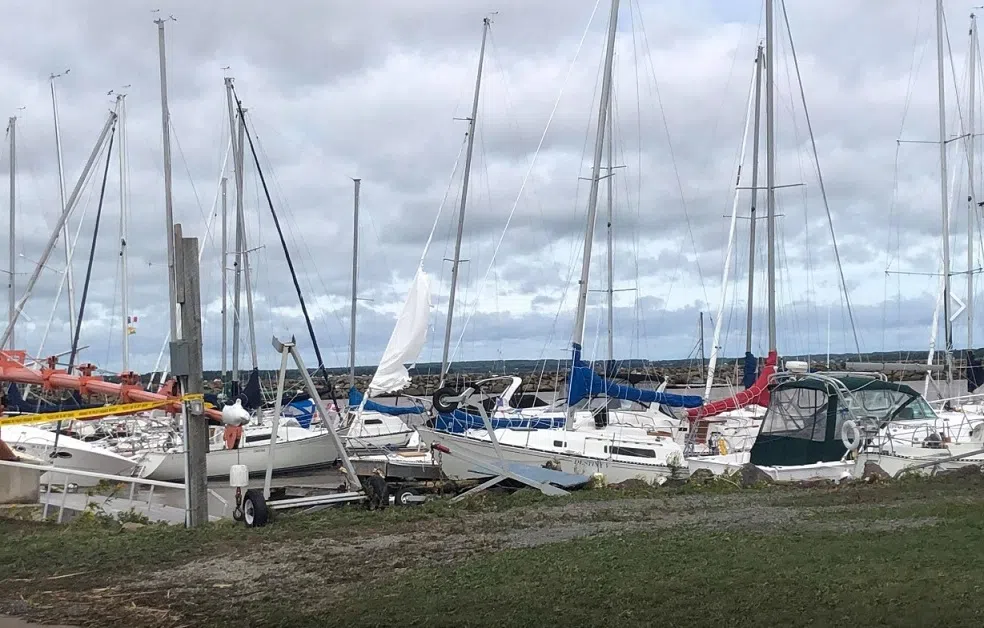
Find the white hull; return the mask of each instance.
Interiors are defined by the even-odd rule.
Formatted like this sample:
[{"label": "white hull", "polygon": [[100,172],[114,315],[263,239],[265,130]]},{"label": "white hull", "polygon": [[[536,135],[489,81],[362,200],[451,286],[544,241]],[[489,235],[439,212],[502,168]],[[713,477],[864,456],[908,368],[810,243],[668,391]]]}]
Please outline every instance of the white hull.
[{"label": "white hull", "polygon": [[[659,484],[674,473],[674,469],[664,464],[651,464],[619,461],[558,452],[543,451],[499,443],[506,461],[539,466],[549,463],[559,463],[561,470],[567,473],[590,476],[596,473],[604,474],[605,484],[615,484],[628,480],[636,479]],[[450,434],[425,427],[418,427],[421,441],[428,444],[438,443],[448,448],[452,455],[435,452],[435,456],[446,476],[455,480],[462,480],[488,478],[493,474],[481,467],[467,462],[453,454],[461,453],[470,457],[495,458],[496,454],[491,441],[457,434]],[[686,475],[686,469],[678,469],[677,474]]]},{"label": "white hull", "polygon": [[[338,451],[330,435],[323,434],[301,439],[287,441],[279,440],[274,453],[274,471],[279,473],[300,471],[328,466],[338,459]],[[252,474],[265,472],[269,453],[269,439],[265,444],[241,447],[237,449],[215,449],[206,454],[207,474],[210,479],[228,477],[230,466],[238,464],[246,465]],[[139,469],[140,477],[165,481],[184,481],[185,455],[183,451],[169,452],[148,452],[143,455]]]},{"label": "white hull", "polygon": [[[852,461],[838,461],[836,462],[819,462],[814,464],[790,466],[756,466],[776,482],[793,482],[826,479],[838,481],[855,474],[856,463]],[[729,475],[740,471],[741,467],[749,462],[750,452],[746,451],[724,455],[691,457],[687,459],[689,469],[691,473],[697,469],[708,469],[716,475]]]},{"label": "white hull", "polygon": [[[28,426],[15,426],[2,429],[3,440],[16,452],[23,452],[46,463],[55,462],[55,466],[61,469],[68,469],[115,475],[131,475],[135,466],[135,461],[71,437],[61,435],[58,439],[58,456],[53,459],[55,434],[51,432]],[[67,481],[82,487],[96,486],[101,481],[95,478],[69,475]],[[63,473],[42,473],[40,480],[42,484],[51,483],[55,485],[62,484],[67,480]]]}]

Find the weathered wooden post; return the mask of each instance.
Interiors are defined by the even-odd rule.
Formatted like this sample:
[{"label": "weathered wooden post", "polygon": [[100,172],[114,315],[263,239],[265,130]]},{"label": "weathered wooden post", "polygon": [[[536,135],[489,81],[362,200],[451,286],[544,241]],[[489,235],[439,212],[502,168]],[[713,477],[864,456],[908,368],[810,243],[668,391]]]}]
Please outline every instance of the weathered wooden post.
[{"label": "weathered wooden post", "polygon": [[[170,343],[171,370],[178,379],[181,395],[203,394],[203,369],[201,308],[197,238],[183,238],[180,224],[174,227],[175,264],[176,276],[176,299],[181,318],[180,337]],[[199,399],[183,404],[183,417],[186,464],[187,517],[186,524],[192,528],[208,522],[207,483],[206,455],[208,450],[208,427],[204,412],[204,402]]]}]

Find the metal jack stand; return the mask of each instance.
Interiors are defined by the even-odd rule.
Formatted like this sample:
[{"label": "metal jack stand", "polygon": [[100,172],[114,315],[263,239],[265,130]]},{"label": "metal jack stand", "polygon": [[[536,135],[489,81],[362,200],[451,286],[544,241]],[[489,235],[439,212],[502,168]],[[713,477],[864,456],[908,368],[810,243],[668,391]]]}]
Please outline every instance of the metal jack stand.
[{"label": "metal jack stand", "polygon": [[[301,508],[316,510],[332,505],[366,500],[366,495],[359,484],[355,470],[342,443],[334,429],[327,421],[328,413],[297,349],[294,337],[288,342],[282,342],[273,336],[272,345],[281,356],[281,363],[278,378],[277,397],[263,491],[261,495],[254,495],[252,490],[247,492],[244,507],[248,513],[251,508],[262,511]],[[339,454],[344,473],[344,479],[348,492],[273,500],[269,501],[277,438],[287,366],[289,357],[293,358],[295,364],[301,375],[307,390],[324,420],[324,425]],[[262,520],[258,525],[265,523],[265,515]],[[251,520],[247,515],[247,525]],[[245,504],[251,501],[256,503]]]},{"label": "metal jack stand", "polygon": [[[433,447],[447,456],[456,457],[495,475],[491,479],[455,497],[451,501],[456,502],[486,490],[507,479],[517,481],[551,496],[565,496],[570,493],[555,485],[573,487],[585,484],[590,480],[587,476],[571,474],[526,464],[508,462],[504,456],[488,415],[483,406],[477,405],[482,419],[496,454],[496,458],[483,458],[452,451],[443,445],[435,444]],[[456,406],[464,402],[475,392],[474,388],[468,387],[458,396],[442,398],[443,403]]]}]

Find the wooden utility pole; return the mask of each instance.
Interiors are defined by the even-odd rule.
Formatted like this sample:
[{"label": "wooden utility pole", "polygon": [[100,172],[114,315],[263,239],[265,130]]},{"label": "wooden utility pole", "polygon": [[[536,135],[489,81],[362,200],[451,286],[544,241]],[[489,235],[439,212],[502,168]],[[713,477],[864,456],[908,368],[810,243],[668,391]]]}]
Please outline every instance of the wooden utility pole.
[{"label": "wooden utility pole", "polygon": [[[197,238],[183,238],[180,224],[174,226],[174,244],[176,272],[176,298],[181,320],[179,339],[171,342],[171,370],[178,378],[182,395],[203,393],[203,372],[200,286]],[[206,454],[208,450],[208,428],[202,401],[185,402],[183,411],[186,466],[186,483],[188,516],[186,522],[189,527],[195,527],[208,522]]]}]

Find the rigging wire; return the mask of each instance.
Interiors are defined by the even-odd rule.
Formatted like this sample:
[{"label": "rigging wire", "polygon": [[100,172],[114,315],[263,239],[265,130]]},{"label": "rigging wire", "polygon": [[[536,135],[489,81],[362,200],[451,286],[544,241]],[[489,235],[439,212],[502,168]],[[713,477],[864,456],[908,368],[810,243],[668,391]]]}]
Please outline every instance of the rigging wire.
[{"label": "rigging wire", "polygon": [[825,210],[842,290],[850,321],[856,352],[861,360],[861,348],[848,288],[840,256],[833,224],[833,219],[820,166],[815,137],[813,131],[797,56],[784,0],[780,0],[794,66],[804,111],[805,120],[809,134],[816,172]]}]

